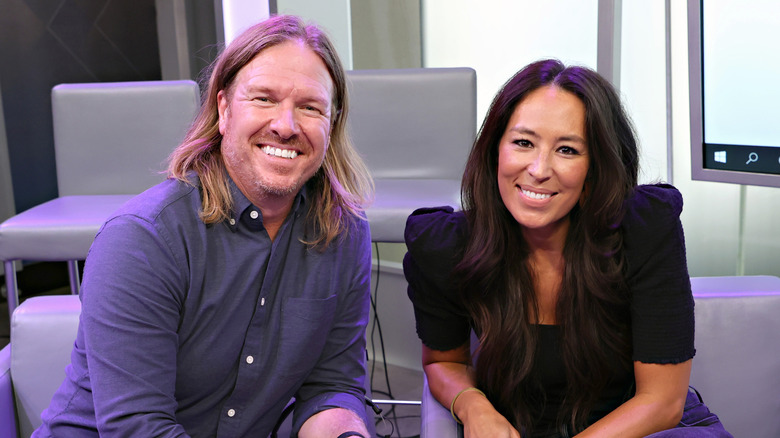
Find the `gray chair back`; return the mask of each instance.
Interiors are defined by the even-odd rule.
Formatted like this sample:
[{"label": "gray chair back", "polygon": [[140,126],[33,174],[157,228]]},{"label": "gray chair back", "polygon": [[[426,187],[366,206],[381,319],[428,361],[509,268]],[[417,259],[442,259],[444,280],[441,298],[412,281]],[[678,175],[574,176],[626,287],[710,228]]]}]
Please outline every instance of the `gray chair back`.
[{"label": "gray chair back", "polygon": [[53,126],[59,196],[136,194],[164,180],[165,159],[182,139],[200,104],[200,93],[196,83],[188,80],[176,81],[149,81],[109,83],[63,84],[53,87],[52,94]]},{"label": "gray chair back", "polygon": [[350,96],[349,131],[355,147],[366,163],[375,181],[376,187],[375,202],[366,211],[371,228],[372,240],[382,242],[403,242],[403,232],[407,218],[416,208],[448,205],[458,209],[460,205],[460,182],[468,155],[476,133],[476,72],[470,68],[421,68],[417,69],[357,70],[347,72]]}]

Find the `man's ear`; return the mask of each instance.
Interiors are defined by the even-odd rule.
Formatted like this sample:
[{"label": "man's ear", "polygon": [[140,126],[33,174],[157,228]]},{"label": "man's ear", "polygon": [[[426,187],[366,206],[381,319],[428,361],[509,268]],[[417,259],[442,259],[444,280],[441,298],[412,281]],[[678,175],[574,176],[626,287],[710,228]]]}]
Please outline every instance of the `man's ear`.
[{"label": "man's ear", "polygon": [[225,128],[227,120],[229,116],[229,104],[227,94],[224,90],[220,90],[217,95],[218,124],[219,131],[221,135],[225,136]]}]

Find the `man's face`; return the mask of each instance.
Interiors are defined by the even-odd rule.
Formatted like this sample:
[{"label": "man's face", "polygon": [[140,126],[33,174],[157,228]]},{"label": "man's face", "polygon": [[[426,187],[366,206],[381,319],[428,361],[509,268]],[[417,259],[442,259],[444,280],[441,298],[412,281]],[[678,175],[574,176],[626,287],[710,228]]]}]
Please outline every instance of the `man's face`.
[{"label": "man's face", "polygon": [[322,164],[328,147],[331,124],[333,82],[323,61],[316,53],[299,41],[289,41],[263,50],[239,71],[230,89],[218,93],[219,130],[223,137],[221,146],[227,170],[239,189],[256,205],[269,200],[291,201],[302,185],[312,177]]}]

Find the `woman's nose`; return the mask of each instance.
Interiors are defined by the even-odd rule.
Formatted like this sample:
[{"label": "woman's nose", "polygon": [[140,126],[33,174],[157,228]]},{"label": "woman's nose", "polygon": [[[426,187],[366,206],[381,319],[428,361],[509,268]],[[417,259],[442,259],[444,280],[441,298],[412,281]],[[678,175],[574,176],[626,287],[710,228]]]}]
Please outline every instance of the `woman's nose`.
[{"label": "woman's nose", "polygon": [[549,178],[551,174],[550,158],[549,154],[540,151],[536,153],[528,167],[528,172],[535,178],[541,180]]}]

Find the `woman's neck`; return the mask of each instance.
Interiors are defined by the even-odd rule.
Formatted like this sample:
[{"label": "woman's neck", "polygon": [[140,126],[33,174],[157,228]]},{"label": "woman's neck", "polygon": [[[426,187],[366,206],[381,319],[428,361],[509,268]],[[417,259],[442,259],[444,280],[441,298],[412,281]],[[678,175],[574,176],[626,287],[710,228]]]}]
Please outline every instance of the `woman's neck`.
[{"label": "woman's neck", "polygon": [[568,220],[565,226],[542,230],[524,230],[524,236],[529,247],[529,269],[533,276],[534,292],[538,308],[538,313],[535,324],[557,324],[556,308],[564,273],[565,263],[563,253],[568,231]]}]

